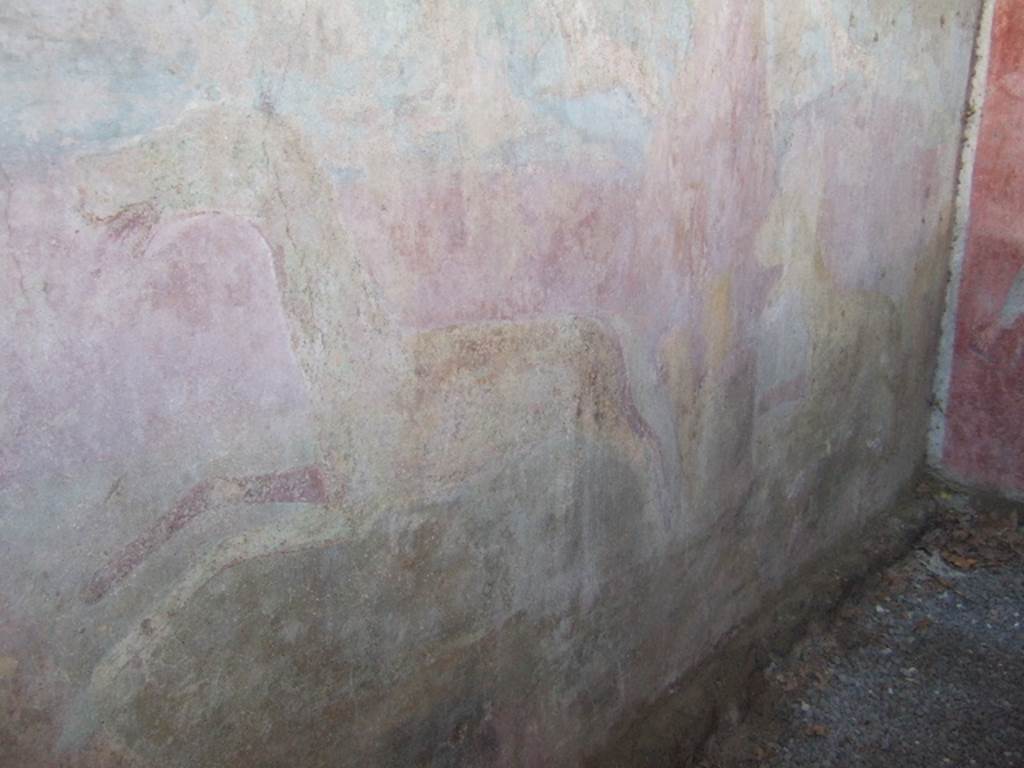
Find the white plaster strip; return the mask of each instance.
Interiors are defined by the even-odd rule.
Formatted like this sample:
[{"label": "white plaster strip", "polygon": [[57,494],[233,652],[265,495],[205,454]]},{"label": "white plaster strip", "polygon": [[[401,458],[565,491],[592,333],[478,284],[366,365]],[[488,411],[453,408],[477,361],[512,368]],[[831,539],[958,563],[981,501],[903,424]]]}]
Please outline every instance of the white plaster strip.
[{"label": "white plaster strip", "polygon": [[954,216],[954,231],[945,306],[941,327],[941,336],[933,390],[932,412],[928,440],[927,460],[930,466],[937,469],[941,468],[947,421],[946,414],[948,404],[956,327],[957,309],[964,259],[969,235],[970,209],[976,153],[987,86],[995,4],[998,0],[984,0],[974,52],[974,68],[970,86],[959,170]]}]

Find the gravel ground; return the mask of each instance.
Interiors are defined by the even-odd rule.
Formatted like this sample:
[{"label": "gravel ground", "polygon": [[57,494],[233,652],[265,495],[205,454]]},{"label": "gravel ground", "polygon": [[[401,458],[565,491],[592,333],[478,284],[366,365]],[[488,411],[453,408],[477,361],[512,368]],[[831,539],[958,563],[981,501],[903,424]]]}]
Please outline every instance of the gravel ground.
[{"label": "gravel ground", "polygon": [[936,499],[939,523],[904,560],[867,580],[857,595],[838,608],[829,626],[814,626],[786,658],[773,660],[766,673],[767,685],[744,722],[713,737],[700,764],[705,768],[846,766],[989,766],[1024,767],[1024,544],[1018,507],[995,499],[958,493],[931,483],[918,490]]}]

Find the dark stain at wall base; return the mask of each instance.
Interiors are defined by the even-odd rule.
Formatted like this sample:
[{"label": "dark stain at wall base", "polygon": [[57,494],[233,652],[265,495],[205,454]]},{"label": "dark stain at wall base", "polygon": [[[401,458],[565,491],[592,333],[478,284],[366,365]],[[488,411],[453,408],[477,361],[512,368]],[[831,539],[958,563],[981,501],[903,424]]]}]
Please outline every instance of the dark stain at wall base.
[{"label": "dark stain at wall base", "polygon": [[797,573],[772,595],[767,596],[755,615],[729,633],[699,666],[680,677],[666,694],[648,703],[609,735],[608,742],[582,763],[587,768],[655,768],[689,764],[720,723],[737,721],[763,686],[763,671],[770,656],[784,653],[802,636],[809,622],[828,613],[870,574],[901,558],[933,523],[934,501],[926,496],[907,496],[856,530]]}]

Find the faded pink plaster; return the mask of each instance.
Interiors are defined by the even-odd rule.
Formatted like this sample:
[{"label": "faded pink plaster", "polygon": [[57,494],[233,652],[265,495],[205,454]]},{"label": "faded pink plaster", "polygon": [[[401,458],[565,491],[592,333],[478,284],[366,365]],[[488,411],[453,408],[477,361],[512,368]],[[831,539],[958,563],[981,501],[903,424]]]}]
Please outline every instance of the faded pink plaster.
[{"label": "faded pink plaster", "polygon": [[307,409],[307,390],[294,356],[276,284],[270,249],[254,226],[225,214],[207,213],[163,219],[148,203],[138,204],[105,221],[73,220],[63,212],[74,207],[74,194],[59,178],[14,181],[9,199],[10,233],[5,251],[20,279],[2,282],[0,301],[8,307],[8,332],[0,343],[0,363],[6,395],[9,440],[0,446],[0,485],[130,456],[138,450],[187,443],[198,457],[203,443],[229,442],[232,434],[245,429],[252,412],[279,414]]},{"label": "faded pink plaster", "polygon": [[1015,493],[1024,492],[1024,314],[1021,296],[1024,285],[1024,116],[1024,3],[1019,0],[999,0],[995,13],[988,85],[975,165],[968,240],[957,309],[956,334],[943,459],[948,469],[960,478]]},{"label": "faded pink plaster", "polygon": [[[774,161],[766,96],[764,49],[760,39],[762,8],[747,3],[741,9],[722,7],[708,11],[707,32],[701,35],[673,87],[673,107],[655,122],[648,158],[640,169],[609,163],[597,168],[568,160],[499,171],[411,172],[395,187],[358,183],[340,188],[341,214],[370,270],[402,324],[419,330],[477,321],[571,314],[621,317],[650,342],[649,350],[665,330],[701,317],[708,281],[726,272],[733,273],[741,335],[754,327],[779,270],[761,268],[753,259],[754,241],[773,192]],[[699,92],[707,95],[697,103],[685,95]]]},{"label": "faded pink plaster", "polygon": [[927,238],[942,225],[938,220],[925,220],[937,208],[932,197],[944,188],[941,182],[954,168],[940,168],[937,148],[919,149],[916,135],[905,126],[921,123],[923,117],[905,104],[884,100],[872,95],[868,104],[853,104],[848,96],[839,97],[860,118],[836,125],[825,137],[825,183],[822,196],[821,235],[823,260],[837,286],[844,291],[881,291],[895,300],[905,296],[920,258],[929,252]]}]

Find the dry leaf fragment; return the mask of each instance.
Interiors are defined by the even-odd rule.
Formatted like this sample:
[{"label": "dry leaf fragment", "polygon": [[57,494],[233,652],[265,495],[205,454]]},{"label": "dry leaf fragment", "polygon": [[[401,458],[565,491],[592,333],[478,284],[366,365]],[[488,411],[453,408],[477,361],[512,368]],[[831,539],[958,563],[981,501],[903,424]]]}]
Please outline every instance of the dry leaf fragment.
[{"label": "dry leaf fragment", "polygon": [[977,559],[964,556],[948,550],[944,550],[942,554],[944,560],[951,565],[961,570],[972,570],[977,564]]}]

